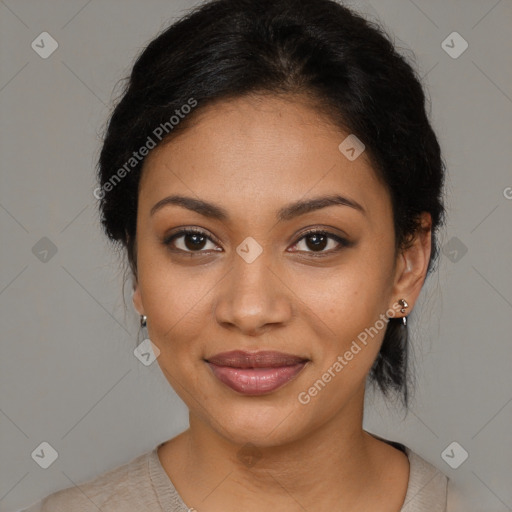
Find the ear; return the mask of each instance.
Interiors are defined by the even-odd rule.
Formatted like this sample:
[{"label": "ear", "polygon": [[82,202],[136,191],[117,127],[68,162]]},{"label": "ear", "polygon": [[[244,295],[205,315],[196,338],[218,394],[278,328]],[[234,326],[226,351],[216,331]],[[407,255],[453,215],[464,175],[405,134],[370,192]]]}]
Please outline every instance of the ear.
[{"label": "ear", "polygon": [[[139,315],[145,315],[144,308],[142,302],[140,287],[138,281],[138,275],[136,261],[136,256],[135,257],[135,261],[130,261],[133,290],[133,294],[132,299],[135,309]],[[126,245],[130,245],[131,241],[131,237],[127,230],[125,230],[125,235],[128,241]],[[136,255],[137,252],[137,241],[134,237],[133,252]]]},{"label": "ear", "polygon": [[420,226],[414,237],[407,246],[400,251],[397,260],[393,293],[395,303],[402,298],[406,300],[409,306],[405,314],[406,316],[411,312],[418,297],[426,277],[431,251],[431,228],[432,224],[431,215],[427,212],[423,212],[420,216]]},{"label": "ear", "polygon": [[133,290],[133,294],[132,298],[134,306],[136,310],[140,315],[144,315],[145,314],[141,296],[140,287],[137,280],[134,281]]}]

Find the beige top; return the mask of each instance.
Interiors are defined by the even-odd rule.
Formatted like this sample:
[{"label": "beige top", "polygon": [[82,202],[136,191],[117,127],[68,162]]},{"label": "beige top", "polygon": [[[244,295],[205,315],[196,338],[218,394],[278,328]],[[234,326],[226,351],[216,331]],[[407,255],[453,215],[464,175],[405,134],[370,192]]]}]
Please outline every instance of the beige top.
[{"label": "beige top", "polygon": [[[137,457],[127,463],[102,474],[76,487],[71,487],[54,493],[20,512],[99,512],[138,512],[142,511],[153,512],[186,512],[190,510],[179,495],[160,462],[157,452],[159,444],[153,450]],[[446,512],[448,478],[437,469],[407,448],[403,447],[410,461],[410,476],[405,500],[400,512]]]}]

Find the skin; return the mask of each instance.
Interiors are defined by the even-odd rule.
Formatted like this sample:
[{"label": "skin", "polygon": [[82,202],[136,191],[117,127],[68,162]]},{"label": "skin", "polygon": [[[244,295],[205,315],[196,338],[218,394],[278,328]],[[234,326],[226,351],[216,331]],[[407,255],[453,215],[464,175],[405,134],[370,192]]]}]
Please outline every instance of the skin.
[{"label": "skin", "polygon": [[[147,316],[149,337],[161,352],[157,360],[166,378],[189,408],[190,428],[159,448],[159,460],[186,504],[200,512],[336,510],[398,512],[403,504],[410,472],[406,455],[362,430],[365,380],[382,344],[384,328],[307,404],[299,403],[298,394],[309,389],[363,331],[372,325],[401,298],[406,298],[411,312],[425,279],[430,253],[430,215],[422,215],[422,228],[407,249],[396,251],[390,197],[365,154],[350,162],[337,147],[349,135],[320,115],[305,98],[256,95],[222,101],[198,111],[196,121],[164,145],[153,150],[146,158],[140,185],[137,224],[137,273],[132,302],[139,313]],[[294,379],[276,391],[260,396],[245,396],[227,387],[214,376],[204,359],[217,353],[232,350],[275,350],[294,354],[311,360]],[[336,193],[360,203],[365,213],[346,205],[332,205],[279,222],[275,212],[292,202]],[[213,219],[178,205],[168,205],[151,214],[152,206],[174,193],[214,203],[227,211],[228,219]],[[166,247],[162,240],[185,226],[198,228],[212,239],[199,246],[182,236]],[[324,229],[353,243],[345,248],[332,238],[315,250],[314,239],[302,237],[306,228]],[[264,250],[252,263],[247,263],[235,250],[249,236]],[[257,452],[258,460],[251,467],[236,457],[244,445]]]}]

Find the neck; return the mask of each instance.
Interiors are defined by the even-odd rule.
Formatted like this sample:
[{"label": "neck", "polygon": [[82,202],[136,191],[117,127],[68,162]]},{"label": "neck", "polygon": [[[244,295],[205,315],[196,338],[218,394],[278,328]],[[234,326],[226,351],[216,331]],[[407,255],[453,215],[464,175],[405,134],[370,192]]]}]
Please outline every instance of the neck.
[{"label": "neck", "polygon": [[[323,509],[328,505],[336,509],[348,508],[354,510],[364,502],[369,489],[376,489],[382,467],[376,454],[376,443],[382,444],[362,429],[364,391],[330,420],[299,439],[277,441],[272,445],[259,446],[234,444],[224,437],[195,415],[190,414],[190,428],[177,438],[181,438],[181,457],[184,467],[180,468],[181,474],[172,473],[171,478],[188,504],[201,510],[201,506],[213,511],[246,510],[301,510],[297,503],[309,510],[313,507]],[[190,491],[190,500],[187,501],[187,486],[186,482],[194,482],[195,492]]]}]

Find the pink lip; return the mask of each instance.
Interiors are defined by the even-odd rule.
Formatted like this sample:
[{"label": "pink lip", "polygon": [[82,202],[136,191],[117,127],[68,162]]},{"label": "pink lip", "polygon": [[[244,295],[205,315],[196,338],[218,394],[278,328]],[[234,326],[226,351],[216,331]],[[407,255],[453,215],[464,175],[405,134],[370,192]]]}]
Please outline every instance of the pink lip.
[{"label": "pink lip", "polygon": [[271,351],[250,352],[238,351],[231,351],[218,354],[206,360],[214,375],[222,382],[234,390],[247,395],[258,395],[271,392],[281,387],[295,377],[304,367],[308,360],[294,355]]}]

